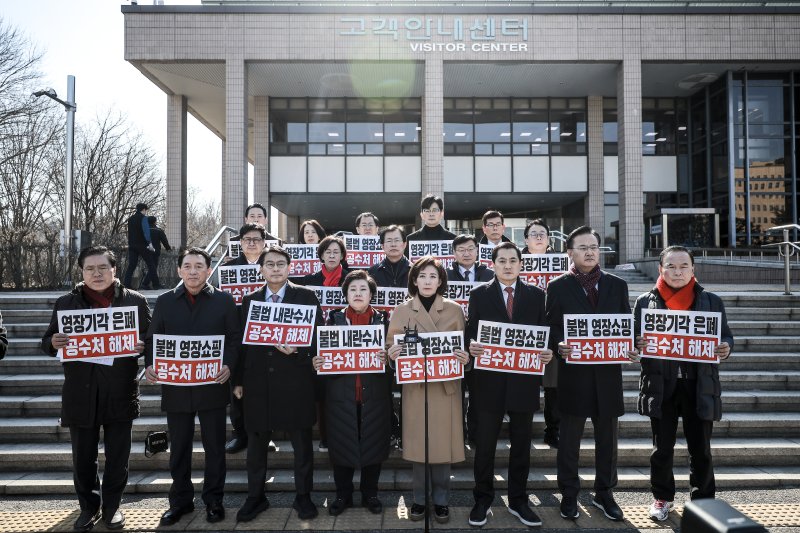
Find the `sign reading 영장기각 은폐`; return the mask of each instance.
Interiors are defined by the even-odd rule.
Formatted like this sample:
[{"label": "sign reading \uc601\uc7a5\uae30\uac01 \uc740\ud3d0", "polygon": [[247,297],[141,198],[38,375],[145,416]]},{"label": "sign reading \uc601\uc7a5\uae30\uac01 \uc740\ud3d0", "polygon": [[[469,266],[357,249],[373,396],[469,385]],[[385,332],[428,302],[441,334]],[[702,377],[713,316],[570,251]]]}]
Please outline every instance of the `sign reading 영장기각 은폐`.
[{"label": "sign reading \uc601\uc7a5\uae30\uac01 \uc740\ud3d0", "polygon": [[451,239],[441,241],[412,241],[408,243],[409,255],[409,260],[413,263],[425,256],[430,256],[440,261],[445,269],[449,268],[455,260]]},{"label": "sign reading \uc601\uc7a5\uae30\uac01 \uc740\ud3d0", "polygon": [[527,284],[535,286],[545,291],[550,281],[563,274],[569,270],[569,258],[567,254],[523,254],[522,257],[520,279]]},{"label": "sign reading \uc601\uc7a5\uae30\uac01 \uc740\ud3d0", "polygon": [[324,374],[383,373],[386,367],[380,357],[380,352],[385,349],[384,329],[383,325],[370,325],[366,326],[322,326],[318,328],[317,354],[325,360],[317,373]]},{"label": "sign reading \uc601\uc7a5\uae30\uac01 \uc740\ud3d0", "polygon": [[468,307],[470,294],[472,289],[483,284],[479,282],[468,282],[448,281],[444,297],[452,300],[461,306],[465,316],[465,318],[468,318]]},{"label": "sign reading \uc601\uc7a5\uae30\uac01 \uc740\ud3d0", "polygon": [[139,339],[139,326],[138,307],[131,306],[96,309],[66,310],[57,312],[58,331],[69,336],[68,345],[58,351],[58,358],[64,362],[77,361],[95,361],[108,364],[108,358],[138,356],[136,345]]},{"label": "sign reading \uc601\uc7a5\uae30\uac01 \uc740\ud3d0", "polygon": [[321,263],[317,256],[317,252],[318,246],[311,244],[286,244],[283,249],[291,256],[289,277],[298,277],[313,274],[320,271],[322,267]]},{"label": "sign reading \uc601\uc7a5\uae30\uac01 \uc740\ud3d0", "polygon": [[716,347],[720,344],[721,332],[721,312],[678,311],[655,309],[642,309],[640,336],[648,343],[641,352],[641,357],[709,363],[718,363],[719,359],[715,354]]},{"label": "sign reading \uc601\uc7a5\uae30\uac01 \uc740\ud3d0", "polygon": [[[448,331],[444,332],[418,333],[421,342],[415,343],[404,343],[402,353],[395,361],[396,369],[395,373],[398,384],[424,383],[427,375],[427,382],[447,381],[464,378],[464,366],[454,355],[455,349],[463,350],[463,331]],[[396,335],[394,339],[395,345],[403,342],[404,335]]]},{"label": "sign reading \uc601\uc7a5\uae30\uac01 \uc740\ud3d0", "polygon": [[313,305],[307,305],[265,302],[251,300],[244,331],[243,343],[253,345],[281,345],[301,347],[311,346],[316,318],[317,307]]},{"label": "sign reading \uc601\uc7a5\uae30\uac01 \uc740\ud3d0", "polygon": [[478,333],[476,341],[484,346],[484,352],[474,360],[474,368],[482,370],[517,373],[533,375],[543,375],[546,365],[541,361],[540,354],[548,348],[549,327],[494,322],[480,320],[478,327]]},{"label": "sign reading \uc601\uc7a5\uae30\uac01 \uc740\ud3d0", "polygon": [[153,339],[153,365],[159,383],[180,386],[193,386],[214,383],[223,366],[225,335],[202,336],[154,334]]},{"label": "sign reading \uc601\uc7a5\uae30\uac01 \uc740\ud3d0", "polygon": [[232,295],[236,304],[241,305],[243,296],[257,290],[263,286],[265,281],[261,274],[259,265],[234,265],[232,266],[223,266],[219,267],[219,289]]},{"label": "sign reading \uc601\uc7a5\uae30\uac01 \uc740\ud3d0", "polygon": [[633,331],[633,317],[629,314],[598,314],[574,315],[566,314],[564,318],[564,340],[571,348],[571,353],[564,361],[569,364],[593,364],[628,363],[627,352],[633,350],[634,346]]}]

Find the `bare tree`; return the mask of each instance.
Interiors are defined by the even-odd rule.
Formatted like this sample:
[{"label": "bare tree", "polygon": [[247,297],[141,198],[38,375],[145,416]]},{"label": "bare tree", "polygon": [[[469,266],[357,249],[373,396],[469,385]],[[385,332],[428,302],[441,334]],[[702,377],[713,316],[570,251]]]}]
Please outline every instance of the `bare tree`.
[{"label": "bare tree", "polygon": [[219,229],[221,225],[221,211],[219,202],[212,200],[204,201],[199,197],[200,193],[200,189],[196,187],[190,187],[188,191],[187,212],[187,246],[206,246],[214,235]]}]

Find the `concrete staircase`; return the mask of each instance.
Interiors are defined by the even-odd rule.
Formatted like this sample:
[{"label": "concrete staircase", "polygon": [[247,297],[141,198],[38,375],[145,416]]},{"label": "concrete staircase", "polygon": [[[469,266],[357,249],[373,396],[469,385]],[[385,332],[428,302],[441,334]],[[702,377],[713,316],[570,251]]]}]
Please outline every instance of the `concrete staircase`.
[{"label": "concrete staircase", "polygon": [[[784,296],[777,292],[722,293],[736,340],[736,349],[730,360],[722,365],[723,420],[715,425],[712,444],[719,488],[770,487],[800,484],[800,296]],[[72,493],[71,453],[68,430],[58,425],[62,368],[55,359],[41,354],[39,344],[57,295],[36,293],[0,293],[0,308],[10,339],[9,354],[0,364],[0,494],[21,494]],[[649,420],[635,413],[639,365],[624,367],[626,414],[620,419],[619,487],[647,489],[651,443]],[[168,454],[145,458],[142,442],[148,431],[166,429],[166,419],[159,409],[159,387],[142,383],[142,415],[133,425],[133,448],[130,460],[129,492],[164,493],[169,488]],[[556,490],[555,451],[541,442],[544,423],[540,412],[535,415],[530,488]],[[291,444],[278,436],[278,451],[270,457],[269,490],[293,490]],[[411,469],[396,451],[384,465],[380,486],[387,490],[410,490]],[[245,453],[228,457],[228,491],[246,491]],[[315,482],[318,490],[334,490],[327,453],[315,452]],[[591,422],[587,422],[581,462],[585,485],[591,487],[593,450]],[[467,449],[467,462],[454,467],[454,489],[472,488],[472,450]],[[688,457],[684,440],[679,437],[675,460],[678,483],[682,488],[688,487]],[[505,486],[508,440],[498,443],[498,486]],[[198,435],[193,459],[198,483],[202,478],[203,454]],[[652,284],[631,286],[632,296],[641,293]],[[156,292],[150,294],[152,306]]]}]

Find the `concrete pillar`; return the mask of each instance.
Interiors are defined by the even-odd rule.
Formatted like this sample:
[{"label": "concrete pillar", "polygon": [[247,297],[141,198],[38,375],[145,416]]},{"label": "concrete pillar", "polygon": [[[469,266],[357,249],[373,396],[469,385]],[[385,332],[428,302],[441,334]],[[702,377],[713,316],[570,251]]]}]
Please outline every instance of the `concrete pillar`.
[{"label": "concrete pillar", "polygon": [[425,59],[425,67],[424,94],[422,100],[422,163],[421,192],[422,198],[430,193],[444,197],[443,178],[443,60],[439,59]]},{"label": "concrete pillar", "polygon": [[619,244],[620,262],[625,263],[643,257],[644,249],[643,193],[642,178],[641,67],[641,61],[639,57],[631,58],[626,57],[617,68],[618,138],[618,158],[620,243]]},{"label": "concrete pillar", "polygon": [[586,223],[597,230],[602,236],[605,223],[604,214],[604,165],[603,142],[603,98],[599,96],[588,96],[587,128],[588,172],[588,193],[585,200],[585,215]]},{"label": "concrete pillar", "polygon": [[226,119],[224,164],[225,168],[222,186],[222,203],[221,207],[223,224],[236,228],[240,227],[244,209],[247,205],[247,194],[248,162],[247,158],[248,134],[247,66],[242,58],[229,58],[226,62],[226,92],[225,103]]},{"label": "concrete pillar", "polygon": [[268,96],[256,96],[254,99],[254,150],[255,154],[254,161],[254,202],[261,203],[269,208],[269,131]]},{"label": "concrete pillar", "polygon": [[166,201],[166,220],[163,222],[168,240],[175,246],[181,248],[186,247],[187,241],[187,98],[183,95],[168,95],[167,120],[167,178]]}]

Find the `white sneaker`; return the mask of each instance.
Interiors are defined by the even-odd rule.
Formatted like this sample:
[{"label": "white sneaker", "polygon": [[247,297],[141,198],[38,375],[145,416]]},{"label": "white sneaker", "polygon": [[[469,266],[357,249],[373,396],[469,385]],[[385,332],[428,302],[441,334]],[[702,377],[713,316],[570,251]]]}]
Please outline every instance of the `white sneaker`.
[{"label": "white sneaker", "polygon": [[651,506],[649,510],[649,516],[653,519],[659,521],[663,521],[667,520],[670,511],[674,509],[674,503],[670,501],[655,499]]}]

